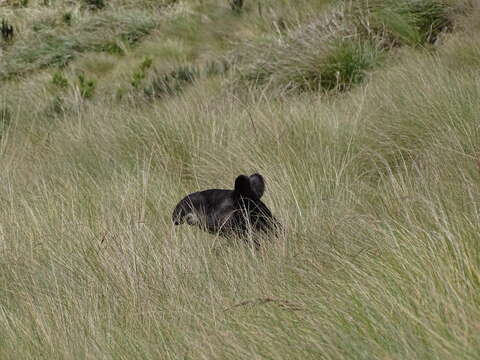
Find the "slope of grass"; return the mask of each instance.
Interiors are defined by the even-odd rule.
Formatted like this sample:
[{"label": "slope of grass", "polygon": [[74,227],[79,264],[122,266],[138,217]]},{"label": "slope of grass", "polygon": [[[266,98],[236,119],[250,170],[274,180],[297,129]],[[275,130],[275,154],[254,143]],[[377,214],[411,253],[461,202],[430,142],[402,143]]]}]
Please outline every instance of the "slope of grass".
[{"label": "slope of grass", "polygon": [[151,32],[155,26],[156,18],[144,11],[130,11],[107,16],[99,15],[89,17],[74,26],[65,27],[61,30],[48,27],[44,28],[37,25],[36,31],[23,41],[19,40],[11,48],[5,58],[2,74],[4,78],[51,66],[64,67],[80,54],[89,51],[100,51],[112,53],[122,53],[124,48],[132,45]]},{"label": "slope of grass", "polygon": [[[156,31],[121,57],[110,53],[97,59],[105,66],[96,70],[96,52],[83,53],[60,72],[56,68],[33,71],[22,80],[3,82],[0,88],[0,119],[2,123],[0,142],[0,307],[0,359],[146,358],[225,359],[477,359],[480,355],[479,331],[480,315],[479,183],[480,179],[478,114],[480,41],[474,25],[467,30],[446,34],[436,51],[424,51],[414,46],[396,48],[396,57],[341,95],[309,91],[287,96],[257,88],[229,86],[239,76],[237,67],[213,76],[198,76],[173,95],[148,98],[142,91],[165,71],[203,64],[202,60],[224,56],[226,49],[219,45],[203,46],[198,39],[179,36],[169,44],[181,43],[199,64],[175,57],[153,56],[151,65],[145,58],[166,44]],[[287,232],[258,251],[187,227],[172,228],[169,215],[175,203],[188,192],[211,187],[230,188],[236,175],[257,172],[266,176],[267,186],[265,200],[284,225]],[[98,81],[92,98],[82,97],[77,72]],[[169,9],[169,16],[216,3],[180,2]],[[228,19],[243,33],[242,16],[258,9],[251,1],[243,13]],[[252,31],[265,39],[270,31],[260,20]],[[308,2],[301,2],[297,9],[298,19],[307,20]],[[132,86],[133,74],[143,69],[144,75]],[[123,97],[113,96],[119,88],[127,89]],[[283,1],[282,8],[294,7],[293,2]],[[215,11],[230,11],[225,3]]]}]

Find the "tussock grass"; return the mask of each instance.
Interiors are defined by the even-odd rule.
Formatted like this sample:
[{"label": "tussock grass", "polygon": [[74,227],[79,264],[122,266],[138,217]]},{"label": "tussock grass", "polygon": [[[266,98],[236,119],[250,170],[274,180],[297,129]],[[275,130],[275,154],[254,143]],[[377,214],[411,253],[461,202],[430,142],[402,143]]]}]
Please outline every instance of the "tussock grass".
[{"label": "tussock grass", "polygon": [[423,46],[437,42],[441,35],[452,29],[454,14],[462,9],[461,5],[454,6],[438,0],[425,0],[419,1],[403,0],[401,1],[371,1],[343,2],[333,7],[324,18],[318,17],[309,24],[301,26],[286,33],[282,32],[252,41],[238,51],[240,74],[238,81],[240,87],[249,82],[264,88],[285,91],[344,91],[361,82],[368,72],[378,67],[386,53],[399,46]]},{"label": "tussock grass", "polygon": [[[198,77],[173,96],[156,97],[147,103],[116,99],[106,90],[119,84],[131,86],[132,76],[153,46],[154,38],[143,48],[119,58],[120,65],[98,71],[94,96],[87,100],[80,94],[77,69],[85,71],[85,79],[91,79],[94,53],[73,62],[59,73],[57,69],[35,71],[21,81],[1,83],[0,119],[9,119],[0,139],[0,327],[0,359],[76,358],[341,359],[475,359],[479,358],[480,289],[478,120],[480,87],[476,63],[480,55],[479,37],[470,31],[447,34],[436,52],[421,51],[415,46],[396,49],[397,59],[376,70],[369,78],[335,97],[313,92],[284,95],[253,87],[229,88],[230,75]],[[259,252],[239,241],[230,242],[188,227],[171,227],[171,208],[185,193],[207,188],[230,188],[237,174],[258,172],[266,177],[265,201],[286,228],[278,239],[267,239]],[[151,69],[145,69],[139,90],[161,69],[175,69],[155,58]],[[251,10],[247,2],[238,20]],[[113,55],[105,55],[100,61],[110,63]]]},{"label": "tussock grass", "polygon": [[[323,91],[336,90],[341,91],[348,90],[353,85],[360,83],[366,75],[367,71],[375,67],[379,61],[381,54],[374,44],[358,39],[341,40],[337,39],[329,39],[323,36],[312,36],[314,37],[303,38],[288,46],[288,48],[274,49],[266,54],[264,58],[241,70],[241,81],[251,82],[258,86],[265,86],[270,89],[280,89],[286,91]],[[293,57],[293,53],[303,53],[303,57]]]}]

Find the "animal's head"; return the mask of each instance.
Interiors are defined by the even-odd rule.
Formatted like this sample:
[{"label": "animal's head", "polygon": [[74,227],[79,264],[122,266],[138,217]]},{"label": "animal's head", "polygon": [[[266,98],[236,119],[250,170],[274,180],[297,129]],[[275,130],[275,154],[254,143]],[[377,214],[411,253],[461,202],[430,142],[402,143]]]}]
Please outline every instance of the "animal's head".
[{"label": "animal's head", "polygon": [[200,214],[201,207],[199,206],[201,202],[196,195],[199,193],[193,193],[188,195],[179,202],[176,206],[173,212],[172,217],[172,221],[174,225],[180,225],[186,222],[190,225],[194,225],[199,224],[200,220],[199,216]]},{"label": "animal's head", "polygon": [[265,190],[265,182],[263,178],[260,174],[257,173],[249,176],[244,175],[240,175],[236,178],[234,188],[234,195],[237,197],[241,197],[255,201],[260,199],[263,195]]},{"label": "animal's head", "polygon": [[210,189],[190,194],[180,201],[175,208],[172,215],[172,220],[175,225],[179,225],[186,222],[190,225],[196,225],[212,233],[219,233],[223,235],[234,233],[243,235],[250,229],[267,231],[273,229],[272,224],[278,224],[265,204],[260,200],[265,190],[265,182],[262,176],[256,173],[250,176],[242,175],[238,176],[235,181],[233,190]]}]

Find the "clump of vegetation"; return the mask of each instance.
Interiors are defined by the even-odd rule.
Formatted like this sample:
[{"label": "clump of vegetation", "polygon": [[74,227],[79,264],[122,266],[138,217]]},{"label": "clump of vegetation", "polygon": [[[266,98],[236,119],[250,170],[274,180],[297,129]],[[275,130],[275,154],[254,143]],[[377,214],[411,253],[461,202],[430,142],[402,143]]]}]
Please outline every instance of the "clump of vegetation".
[{"label": "clump of vegetation", "polygon": [[73,16],[71,11],[68,11],[63,14],[62,19],[65,24],[69,26],[72,25]]},{"label": "clump of vegetation", "polygon": [[[332,91],[330,90],[343,91],[348,90],[352,86],[358,84],[365,78],[367,71],[371,70],[378,64],[381,57],[380,52],[370,43],[358,39],[342,40],[335,41],[329,44],[325,53],[318,57],[312,56],[310,59],[309,67],[304,69],[303,73],[299,73],[293,68],[285,68],[283,75],[288,77],[292,88],[286,87],[287,91],[291,89],[305,91]],[[290,66],[295,66],[293,62]]]},{"label": "clump of vegetation", "polygon": [[64,76],[62,72],[58,71],[54,73],[52,77],[52,84],[60,88],[66,88],[68,85],[68,81],[66,77]]},{"label": "clump of vegetation", "polygon": [[421,45],[428,43],[434,43],[440,33],[450,29],[452,25],[452,8],[445,2],[438,0],[362,0],[353,3],[347,14],[350,18],[364,36],[375,37],[381,41],[387,46],[393,46],[408,45],[412,46]]},{"label": "clump of vegetation", "polygon": [[240,12],[242,9],[244,4],[244,0],[229,0],[230,6],[232,10],[236,12]]},{"label": "clump of vegetation", "polygon": [[314,73],[310,78],[314,83],[305,83],[309,90],[317,90],[321,89],[328,90],[337,90],[342,91],[347,90],[353,85],[359,84],[364,78],[367,71],[375,67],[379,60],[379,53],[371,43],[359,40],[346,40],[332,44],[332,51],[328,53],[324,61],[320,66],[317,80]]},{"label": "clump of vegetation", "polygon": [[13,26],[8,23],[7,20],[3,19],[2,20],[0,27],[0,32],[3,40],[7,42],[11,41],[13,38],[14,34],[14,30]]},{"label": "clump of vegetation", "polygon": [[181,93],[186,85],[193,83],[195,79],[197,79],[200,73],[199,68],[193,65],[187,65],[183,66],[180,66],[167,73],[156,73],[151,80],[149,85],[144,88],[144,92],[146,96],[151,98],[156,97],[161,97],[167,95],[175,95]]},{"label": "clump of vegetation", "polygon": [[145,57],[145,58],[140,65],[138,69],[134,72],[133,77],[131,84],[134,88],[138,88],[141,82],[145,79],[147,71],[151,66],[154,60],[150,57]]},{"label": "clump of vegetation", "polygon": [[66,108],[64,99],[60,96],[59,95],[55,95],[49,104],[46,108],[44,112],[47,117],[48,118],[52,118],[50,117],[55,116],[66,113]]},{"label": "clump of vegetation", "polygon": [[84,98],[88,99],[92,97],[94,93],[96,85],[96,81],[94,79],[90,79],[86,78],[84,74],[79,74],[78,77],[78,86],[80,93],[80,95]]},{"label": "clump of vegetation", "polygon": [[[308,33],[295,38],[285,39],[285,43],[280,48],[275,45],[268,47],[263,47],[263,51],[256,47],[250,51],[262,51],[258,59],[251,64],[241,67],[239,81],[252,83],[261,87],[267,87],[272,90],[293,92],[300,91],[346,91],[353,85],[360,83],[365,77],[367,72],[375,67],[380,61],[382,57],[382,51],[371,42],[363,40],[358,37],[341,37],[328,40],[323,35],[323,27],[309,29]],[[301,57],[295,55],[301,53]]]}]

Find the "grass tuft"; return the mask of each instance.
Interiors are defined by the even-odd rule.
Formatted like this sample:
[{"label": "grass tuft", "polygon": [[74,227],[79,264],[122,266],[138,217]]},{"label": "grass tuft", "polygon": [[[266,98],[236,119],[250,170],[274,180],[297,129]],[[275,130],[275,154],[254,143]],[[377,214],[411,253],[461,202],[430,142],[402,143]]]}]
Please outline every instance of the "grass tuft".
[{"label": "grass tuft", "polygon": [[352,86],[362,82],[367,72],[375,67],[379,60],[379,53],[370,43],[346,40],[331,44],[331,49],[326,55],[315,67],[317,70],[309,74],[306,72],[303,76],[304,85],[299,78],[296,82],[301,84],[299,89],[313,91],[323,90],[328,91],[332,90],[343,91],[350,89]]},{"label": "grass tuft", "polygon": [[91,79],[87,79],[84,74],[79,74],[78,77],[78,85],[80,93],[82,97],[87,99],[92,97],[94,93],[96,85],[96,84],[95,80]]},{"label": "grass tuft", "polygon": [[51,81],[53,85],[54,85],[60,88],[65,88],[68,86],[68,82],[67,78],[63,75],[63,73],[58,71],[54,73]]}]

